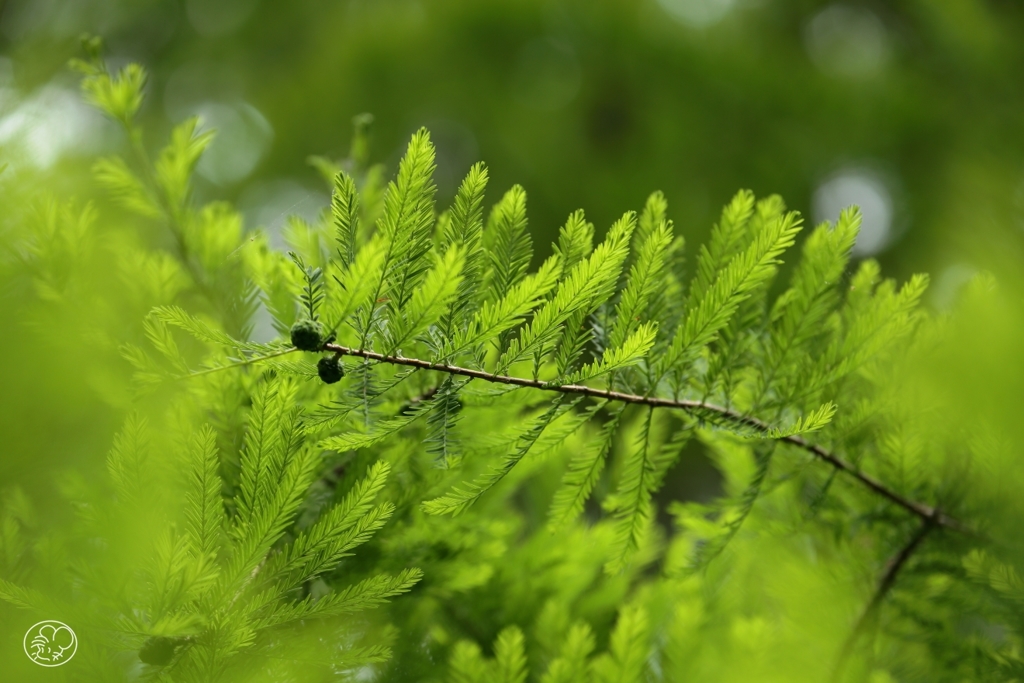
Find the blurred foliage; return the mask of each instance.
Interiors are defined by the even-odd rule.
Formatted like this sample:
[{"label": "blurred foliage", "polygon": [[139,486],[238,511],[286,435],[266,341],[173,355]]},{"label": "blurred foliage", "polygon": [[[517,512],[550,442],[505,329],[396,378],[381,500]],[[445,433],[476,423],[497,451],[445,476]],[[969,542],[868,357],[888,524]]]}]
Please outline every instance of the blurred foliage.
[{"label": "blurred foliage", "polygon": [[[266,288],[297,286],[298,276],[272,254],[301,232],[293,212],[314,220],[330,200],[318,171],[382,160],[390,177],[412,130],[427,124],[437,145],[439,205],[447,206],[470,163],[487,158],[491,179],[488,206],[516,181],[528,190],[530,225],[539,261],[571,211],[585,206],[600,236],[625,209],[639,206],[653,187],[667,192],[677,233],[700,245],[736,186],[780,194],[815,218],[835,220],[843,203],[865,203],[865,229],[881,229],[882,241],[861,247],[898,278],[923,269],[937,274],[926,301],[941,311],[964,299],[955,318],[938,317],[942,343],[908,358],[894,375],[903,411],[926,415],[936,438],[964,444],[960,454],[922,452],[918,435],[908,435],[909,467],[929,471],[941,499],[958,501],[993,543],[986,554],[959,543],[927,547],[880,614],[880,636],[864,638],[853,680],[924,681],[945,669],[953,680],[1006,680],[1020,661],[1019,579],[1023,425],[1017,414],[1024,389],[1022,279],[1024,249],[1024,5],[993,0],[854,2],[695,0],[576,2],[502,1],[226,2],[6,0],[0,15],[0,206],[0,321],[1,481],[26,493],[7,497],[4,513],[28,531],[65,527],[73,542],[91,541],[53,491],[77,502],[104,474],[104,456],[129,409],[161,415],[177,389],[137,395],[123,351],[153,338],[144,322],[153,306],[179,304],[243,339],[266,341],[284,330],[255,306],[243,270],[260,266]],[[517,680],[520,647],[530,672],[554,682],[582,652],[599,652],[598,680],[629,680],[625,671],[663,672],[677,680],[824,680],[889,558],[913,529],[882,538],[822,512],[810,529],[795,530],[805,492],[784,471],[706,576],[678,579],[669,570],[692,548],[700,507],[668,506],[668,501],[743,491],[753,452],[710,443],[690,448],[660,498],[659,529],[629,572],[604,576],[612,531],[607,522],[572,527],[552,538],[542,526],[560,460],[526,471],[474,518],[438,519],[427,533],[398,523],[348,567],[355,574],[419,566],[433,579],[427,590],[396,602],[372,624],[396,652],[387,680],[453,680]],[[96,157],[119,153],[135,168],[149,168],[177,124],[195,114],[220,132],[203,159],[185,152],[167,163],[199,164],[192,189],[198,201],[177,233],[160,219],[142,221],[111,199],[118,168],[94,166]],[[141,61],[150,70],[136,134],[126,134],[82,105],[68,59],[79,55],[81,31],[104,35],[113,67]],[[1,658],[21,664],[25,616],[4,607]],[[220,386],[238,402],[217,428],[240,439],[248,387]],[[352,118],[373,111],[372,146],[352,142]],[[715,470],[695,492],[683,472]],[[962,287],[980,269],[996,274],[965,292]],[[122,644],[130,667],[142,638]],[[263,310],[290,310],[287,300],[263,302]],[[30,549],[44,559],[54,548]]]},{"label": "blurred foliage", "polygon": [[[162,126],[199,112],[225,132],[203,174],[219,182],[203,189],[208,196],[238,198],[252,220],[278,223],[290,204],[309,214],[317,206],[315,177],[303,162],[308,154],[342,155],[347,151],[348,121],[363,110],[375,113],[375,146],[392,166],[409,134],[423,124],[432,129],[438,148],[441,197],[451,197],[464,168],[481,157],[489,160],[497,188],[521,182],[530,194],[533,229],[545,245],[568,212],[582,206],[603,226],[658,186],[673,196],[673,217],[689,239],[703,239],[720,206],[740,183],[760,194],[781,193],[795,206],[811,208],[815,189],[835,173],[864,171],[883,185],[890,206],[892,239],[882,263],[898,275],[957,264],[981,268],[996,242],[1008,265],[1020,257],[1024,183],[1024,83],[1024,7],[1014,1],[966,0],[830,3],[811,0],[555,0],[312,2],[118,0],[76,2],[8,0],[0,24],[18,89],[25,93],[58,78],[81,30],[105,35],[115,63],[133,60],[149,65],[151,101],[144,119]],[[834,220],[846,196],[823,206]]]}]

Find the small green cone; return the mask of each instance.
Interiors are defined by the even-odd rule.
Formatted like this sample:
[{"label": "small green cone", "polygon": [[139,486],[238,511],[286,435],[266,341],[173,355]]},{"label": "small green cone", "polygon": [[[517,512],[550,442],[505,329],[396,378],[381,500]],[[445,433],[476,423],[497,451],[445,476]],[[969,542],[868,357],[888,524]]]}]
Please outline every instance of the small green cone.
[{"label": "small green cone", "polygon": [[144,663],[156,666],[163,666],[169,663],[173,657],[175,651],[179,644],[175,639],[164,637],[154,636],[147,640],[139,651],[139,659]]},{"label": "small green cone", "polygon": [[292,327],[290,332],[291,342],[298,350],[314,352],[320,350],[324,342],[323,339],[324,329],[322,324],[317,321],[307,319],[296,322]]},{"label": "small green cone", "polygon": [[327,384],[332,384],[338,382],[344,376],[344,372],[340,358],[335,356],[325,356],[318,361],[317,368],[320,379]]}]

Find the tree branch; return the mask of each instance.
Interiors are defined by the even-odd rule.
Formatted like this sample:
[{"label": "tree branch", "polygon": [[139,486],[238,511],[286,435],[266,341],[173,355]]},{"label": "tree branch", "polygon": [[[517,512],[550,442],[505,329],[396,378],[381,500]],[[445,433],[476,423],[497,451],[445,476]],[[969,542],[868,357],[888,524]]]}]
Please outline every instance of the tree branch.
[{"label": "tree branch", "polygon": [[882,601],[894,585],[898,575],[912,555],[917,550],[928,534],[940,524],[937,513],[934,517],[924,518],[918,530],[907,542],[887,563],[886,568],[879,580],[871,599],[859,617],[853,629],[844,644],[837,659],[833,675],[833,680],[839,680],[844,666],[852,652],[856,642],[881,604]]},{"label": "tree branch", "polygon": [[[708,413],[751,428],[766,435],[770,430],[770,426],[758,418],[740,413],[730,408],[693,400],[676,400],[632,394],[575,384],[563,384],[490,373],[485,371],[418,359],[394,356],[328,343],[322,348],[340,355],[357,357],[384,363],[437,371],[478,379],[489,382],[590,397],[613,401],[686,411],[692,414]],[[853,464],[797,435],[783,436],[779,440],[801,448],[853,478],[862,485],[931,524],[967,532],[961,523],[932,506],[911,500],[894,491],[875,478],[858,470]]]}]

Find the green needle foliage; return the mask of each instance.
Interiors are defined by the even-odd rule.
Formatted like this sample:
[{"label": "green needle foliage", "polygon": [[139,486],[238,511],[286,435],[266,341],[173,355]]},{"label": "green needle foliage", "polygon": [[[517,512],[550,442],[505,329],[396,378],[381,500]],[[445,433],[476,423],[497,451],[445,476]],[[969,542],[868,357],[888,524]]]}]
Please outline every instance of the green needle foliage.
[{"label": "green needle foliage", "polygon": [[[334,196],[317,221],[290,220],[283,254],[225,203],[197,206],[190,190],[191,171],[213,136],[192,119],[177,127],[153,162],[133,117],[143,102],[144,71],[134,64],[111,76],[96,51],[78,66],[87,98],[124,128],[133,156],[97,160],[94,175],[116,205],[102,209],[131,226],[143,246],[111,242],[145,296],[148,313],[116,343],[135,374],[130,415],[113,441],[104,476],[69,475],[59,487],[72,512],[62,524],[39,525],[33,503],[15,487],[5,497],[0,545],[0,598],[22,611],[74,624],[83,647],[68,668],[74,680],[258,681],[333,680],[540,683],[638,683],[652,681],[1011,681],[1023,677],[1020,558],[999,531],[1001,497],[969,494],[967,461],[1005,446],[982,425],[945,424],[936,394],[921,390],[912,369],[938,352],[955,323],[919,307],[928,279],[917,275],[902,285],[883,279],[875,261],[849,262],[861,218],[856,208],[810,230],[779,198],[741,191],[726,206],[706,245],[687,261],[660,192],[609,226],[602,239],[582,211],[571,213],[546,259],[536,256],[528,228],[526,191],[515,185],[485,212],[488,172],[481,163],[471,167],[448,210],[437,210],[433,145],[426,129],[414,133],[393,181],[383,187],[379,167],[366,168],[365,119],[357,121],[357,156],[340,165],[322,158]],[[66,206],[13,234],[39,297],[58,302],[74,296],[74,274],[61,273],[62,259],[97,237],[97,210]],[[721,476],[721,492],[702,501],[678,500],[673,476],[682,460],[709,458]],[[324,342],[304,354],[290,344],[289,329],[321,324]],[[277,340],[252,341],[253,324],[260,317],[274,328]],[[343,369],[329,385],[317,378],[322,357]],[[111,339],[101,319],[82,338]],[[970,296],[985,302],[990,283],[978,281]]]}]

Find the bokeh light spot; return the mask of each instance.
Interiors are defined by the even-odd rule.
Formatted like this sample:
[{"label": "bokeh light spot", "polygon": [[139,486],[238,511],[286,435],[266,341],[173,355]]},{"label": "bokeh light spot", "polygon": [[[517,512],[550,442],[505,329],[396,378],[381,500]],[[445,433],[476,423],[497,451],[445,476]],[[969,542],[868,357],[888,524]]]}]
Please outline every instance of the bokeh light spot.
[{"label": "bokeh light spot", "polygon": [[807,23],[804,33],[805,47],[813,63],[823,72],[830,75],[857,77],[873,75],[885,66],[891,52],[890,41],[886,27],[880,18],[867,8],[833,4],[822,9]]},{"label": "bokeh light spot", "polygon": [[657,0],[663,9],[678,21],[692,27],[700,29],[708,27],[721,21],[735,6],[737,0]]},{"label": "bokeh light spot", "polygon": [[289,248],[282,235],[282,230],[290,216],[296,216],[308,222],[314,222],[325,204],[330,203],[330,198],[325,192],[313,190],[295,181],[286,179],[279,179],[255,183],[245,188],[238,201],[238,205],[245,217],[245,224],[252,228],[264,228],[273,247],[284,251]]},{"label": "bokeh light spot", "polygon": [[109,141],[108,128],[98,112],[83,102],[77,91],[56,85],[46,85],[28,99],[20,100],[12,88],[0,88],[0,146],[5,146],[5,156],[17,158],[22,155],[29,164],[40,169],[50,168],[59,158],[68,153],[89,154],[103,149]]},{"label": "bokeh light spot", "polygon": [[891,194],[885,183],[877,174],[862,168],[844,168],[826,179],[815,190],[813,200],[814,222],[835,221],[842,210],[852,205],[858,206],[861,210],[863,222],[852,252],[855,256],[870,256],[880,252],[891,242],[893,219],[893,203]]},{"label": "bokeh light spot", "polygon": [[198,112],[204,129],[215,129],[217,133],[215,139],[202,157],[197,167],[198,173],[212,182],[223,185],[239,181],[251,173],[268,148],[273,135],[272,127],[263,115],[249,104],[242,102],[230,105],[212,102],[200,105]]}]

